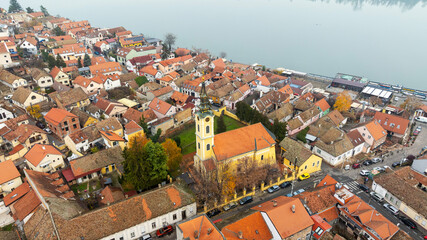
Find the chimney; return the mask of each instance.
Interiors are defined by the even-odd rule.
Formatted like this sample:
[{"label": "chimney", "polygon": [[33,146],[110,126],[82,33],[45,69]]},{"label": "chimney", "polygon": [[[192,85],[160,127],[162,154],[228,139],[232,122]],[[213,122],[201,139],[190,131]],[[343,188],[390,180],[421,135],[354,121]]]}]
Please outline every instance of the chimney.
[{"label": "chimney", "polygon": [[45,146],[43,145],[42,144],[42,149],[45,150],[46,150]]},{"label": "chimney", "polygon": [[277,201],[275,200],[273,200],[273,207],[276,207],[277,205]]},{"label": "chimney", "polygon": [[212,228],[208,228],[207,233],[207,235],[209,235],[213,232]]},{"label": "chimney", "polygon": [[295,212],[295,204],[294,206],[293,204],[291,209],[294,214]]},{"label": "chimney", "polygon": [[26,125],[25,128],[25,132],[28,132],[28,129]]},{"label": "chimney", "polygon": [[238,237],[239,239],[243,239],[243,235],[242,231],[239,231],[238,233]]},{"label": "chimney", "polygon": [[194,238],[197,239],[198,239],[198,231],[196,229],[194,232]]}]

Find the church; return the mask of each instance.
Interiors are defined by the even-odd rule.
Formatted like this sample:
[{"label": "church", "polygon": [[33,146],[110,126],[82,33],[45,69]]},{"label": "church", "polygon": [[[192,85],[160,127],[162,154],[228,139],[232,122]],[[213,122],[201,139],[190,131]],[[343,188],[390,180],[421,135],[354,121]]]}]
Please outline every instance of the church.
[{"label": "church", "polygon": [[230,166],[232,171],[239,171],[239,160],[246,159],[256,160],[259,165],[272,165],[276,163],[276,156],[275,151],[276,137],[266,128],[260,123],[255,124],[218,134],[214,134],[214,122],[215,116],[211,109],[208,95],[207,95],[204,83],[202,83],[202,87],[200,95],[200,103],[199,110],[195,113],[196,135],[196,154],[194,157],[194,165],[196,169],[206,173],[222,167],[226,162]]}]

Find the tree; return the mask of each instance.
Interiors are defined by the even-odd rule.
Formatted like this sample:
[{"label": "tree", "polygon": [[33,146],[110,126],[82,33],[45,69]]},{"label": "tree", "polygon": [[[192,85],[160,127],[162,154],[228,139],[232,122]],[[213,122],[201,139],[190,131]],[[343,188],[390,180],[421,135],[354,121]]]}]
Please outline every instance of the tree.
[{"label": "tree", "polygon": [[56,27],[52,30],[55,36],[59,36],[66,35],[66,33],[58,26]]},{"label": "tree", "polygon": [[216,130],[218,134],[226,131],[226,126],[223,115],[221,115],[218,120],[217,123],[217,128]]},{"label": "tree", "polygon": [[88,54],[86,53],[84,56],[84,58],[83,63],[84,67],[89,67],[91,64],[91,60]]},{"label": "tree", "polygon": [[306,143],[307,142],[306,137],[307,134],[309,130],[309,129],[308,125],[307,127],[299,132],[296,137],[298,137],[296,138],[304,143]]},{"label": "tree", "polygon": [[221,52],[220,54],[220,58],[226,58],[227,55],[226,52]]},{"label": "tree", "polygon": [[164,43],[162,46],[162,51],[161,56],[162,60],[164,60],[168,58],[170,54],[170,47],[166,44]]},{"label": "tree", "polygon": [[347,112],[350,108],[352,103],[352,99],[348,92],[346,91],[342,91],[344,92],[339,93],[337,97],[334,105],[334,109],[338,110],[340,112]]},{"label": "tree", "polygon": [[10,0],[10,4],[8,12],[11,13],[19,12],[23,10],[23,9],[20,4],[19,4],[17,0]]},{"label": "tree", "polygon": [[233,196],[235,191],[236,185],[236,179],[231,170],[229,165],[227,163],[222,169],[220,180],[221,180],[220,185],[222,197],[226,197],[229,199]]},{"label": "tree", "polygon": [[168,174],[167,169],[167,156],[165,151],[160,143],[154,143],[153,141],[149,141],[145,146],[144,152],[150,163],[151,170],[149,174],[150,177],[150,181],[154,184],[152,185],[157,184],[166,179]]},{"label": "tree", "polygon": [[412,96],[408,96],[405,101],[399,106],[407,111],[412,113],[414,111],[422,105],[421,101],[417,98]]},{"label": "tree", "polygon": [[50,16],[50,15],[47,10],[42,4],[40,7],[41,12],[46,16]]},{"label": "tree", "polygon": [[144,85],[142,84],[148,83],[148,79],[144,76],[139,76],[135,78],[135,82],[139,85],[138,86]]},{"label": "tree", "polygon": [[66,67],[66,64],[62,57],[58,54],[57,53],[56,60],[56,66],[59,67]]},{"label": "tree", "polygon": [[48,56],[47,60],[49,69],[51,69],[56,66],[56,62],[55,58],[51,55],[48,55]]},{"label": "tree", "polygon": [[164,43],[168,46],[169,50],[171,50],[173,45],[174,45],[176,41],[176,37],[175,35],[171,33],[167,33],[165,36],[165,38]]},{"label": "tree", "polygon": [[277,138],[277,139],[279,142],[285,138],[287,133],[287,123],[285,122],[279,122],[278,119],[275,119],[274,121],[273,128],[273,132]]},{"label": "tree", "polygon": [[154,142],[158,142],[161,134],[162,133],[162,129],[158,128],[156,134],[150,137],[150,139]]},{"label": "tree", "polygon": [[182,156],[181,149],[174,140],[168,138],[161,144],[165,151],[167,156],[167,165],[169,172],[174,173],[176,173],[179,168],[180,164],[182,160]]},{"label": "tree", "polygon": [[244,188],[249,189],[255,185],[258,185],[267,178],[267,168],[263,168],[265,167],[259,165],[257,161],[251,158],[245,157],[247,158],[240,159],[238,165],[238,169],[241,171],[237,171],[236,176],[236,188],[238,189],[242,189]]},{"label": "tree", "polygon": [[27,107],[27,111],[33,118],[37,120],[41,118],[42,116],[40,112],[40,106],[38,105],[34,105]]},{"label": "tree", "polygon": [[44,62],[46,62],[48,59],[49,53],[47,51],[43,49],[42,51],[41,49],[41,55]]},{"label": "tree", "polygon": [[124,179],[135,187],[136,190],[143,190],[148,188],[151,186],[149,174],[151,170],[149,160],[145,152],[145,145],[138,141],[134,139],[131,144],[131,148],[125,148],[123,154],[125,160],[123,165],[125,170]]},{"label": "tree", "polygon": [[145,119],[143,115],[142,114],[140,121],[139,120],[139,124],[143,129],[145,134],[147,135],[149,134],[148,125],[145,121]]},{"label": "tree", "polygon": [[80,55],[77,60],[78,60],[78,68],[82,68],[83,66],[82,65],[82,61]]},{"label": "tree", "polygon": [[27,7],[26,9],[27,13],[34,13],[34,11],[31,7]]}]

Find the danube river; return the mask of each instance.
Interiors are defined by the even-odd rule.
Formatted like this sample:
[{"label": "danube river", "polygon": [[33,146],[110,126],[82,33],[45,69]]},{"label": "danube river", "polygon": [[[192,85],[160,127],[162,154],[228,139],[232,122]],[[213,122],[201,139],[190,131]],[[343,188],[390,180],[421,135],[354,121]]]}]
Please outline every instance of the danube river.
[{"label": "danube river", "polygon": [[281,67],[309,73],[315,73],[333,77],[337,71],[366,77],[370,80],[404,85],[410,87],[427,90],[426,70],[427,66],[427,0],[238,0],[72,0],[17,0],[25,7],[30,6],[37,9],[41,3],[52,13],[76,20],[87,19],[93,26],[106,27],[124,26],[136,34],[142,33],[147,36],[162,38],[169,31],[177,36],[177,46],[190,48],[194,47],[208,49],[214,54],[225,52],[230,60],[245,63],[259,63],[273,68]]}]

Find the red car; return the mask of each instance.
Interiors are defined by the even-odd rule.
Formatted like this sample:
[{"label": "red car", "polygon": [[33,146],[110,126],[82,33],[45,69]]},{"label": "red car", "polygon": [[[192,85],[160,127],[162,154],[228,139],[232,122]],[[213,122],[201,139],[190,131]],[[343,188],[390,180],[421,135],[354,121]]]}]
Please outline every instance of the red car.
[{"label": "red car", "polygon": [[173,228],[170,224],[169,226],[164,227],[156,231],[156,234],[159,238],[164,236],[167,235],[171,234],[173,232]]},{"label": "red car", "polygon": [[360,168],[360,164],[358,163],[354,163],[352,166],[353,170],[354,169]]}]

